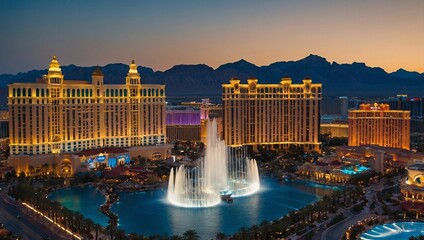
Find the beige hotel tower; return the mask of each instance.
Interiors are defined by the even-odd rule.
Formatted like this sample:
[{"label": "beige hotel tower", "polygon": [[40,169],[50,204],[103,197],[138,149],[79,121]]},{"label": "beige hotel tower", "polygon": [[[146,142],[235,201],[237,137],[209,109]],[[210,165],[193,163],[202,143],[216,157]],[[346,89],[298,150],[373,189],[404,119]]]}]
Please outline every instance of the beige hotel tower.
[{"label": "beige hotel tower", "polygon": [[350,110],[348,113],[348,119],[349,131],[348,146],[375,145],[393,148],[399,148],[409,150],[410,148],[410,111],[396,110],[390,110],[389,104],[381,104],[376,103],[372,104],[361,104],[359,110]]},{"label": "beige hotel tower", "polygon": [[140,76],[133,60],[126,78],[126,84],[104,84],[102,71],[98,68],[92,73],[92,83],[84,81],[65,80],[57,58],[53,57],[48,70],[48,74],[35,83],[17,83],[9,84],[8,98],[10,133],[10,155],[28,154],[28,155],[69,153],[89,149],[105,147],[126,147],[152,145],[165,143],[166,136],[165,117],[165,85],[149,84],[141,84]]},{"label": "beige hotel tower", "polygon": [[322,93],[322,84],[312,83],[311,79],[307,78],[300,84],[293,84],[291,78],[285,76],[279,84],[258,84],[258,80],[253,78],[248,79],[246,84],[241,84],[239,80],[235,78],[231,79],[229,84],[222,84],[224,137],[226,143],[231,146],[251,145],[255,146],[260,145],[270,145],[274,148],[286,148],[292,145],[301,146],[306,150],[310,151],[314,150],[320,152],[320,148],[321,144],[318,139]]}]

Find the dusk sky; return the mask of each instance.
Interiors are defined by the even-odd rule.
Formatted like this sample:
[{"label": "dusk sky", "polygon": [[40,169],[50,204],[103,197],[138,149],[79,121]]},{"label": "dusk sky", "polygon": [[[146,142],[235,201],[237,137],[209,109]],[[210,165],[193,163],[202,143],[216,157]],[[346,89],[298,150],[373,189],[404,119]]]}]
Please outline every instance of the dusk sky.
[{"label": "dusk sky", "polygon": [[155,70],[165,70],[177,64],[194,64],[203,63],[215,68],[224,63],[237,61],[242,58],[259,66],[266,65],[278,61],[298,60],[312,53],[325,57],[329,61],[341,63],[364,62],[369,66],[383,68],[389,73],[401,68],[411,71],[424,72],[424,0],[394,1],[390,0],[358,1],[329,0],[311,1],[298,0],[288,1],[148,1],[131,0],[115,1],[110,0],[98,1],[76,0],[64,1],[31,0],[27,1],[1,0],[0,5],[0,74],[13,73],[46,68],[53,55],[57,55],[61,65],[73,64],[83,66],[103,65],[120,62],[128,64],[133,59],[140,65],[151,67]]}]

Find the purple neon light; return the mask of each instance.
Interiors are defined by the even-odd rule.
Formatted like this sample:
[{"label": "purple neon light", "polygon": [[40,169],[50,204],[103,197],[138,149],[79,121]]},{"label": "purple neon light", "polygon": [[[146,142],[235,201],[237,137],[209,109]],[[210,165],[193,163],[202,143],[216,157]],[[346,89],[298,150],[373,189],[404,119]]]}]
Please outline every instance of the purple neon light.
[{"label": "purple neon light", "polygon": [[166,124],[169,125],[200,125],[200,112],[196,111],[185,111],[179,110],[181,111],[167,111],[166,118]]}]

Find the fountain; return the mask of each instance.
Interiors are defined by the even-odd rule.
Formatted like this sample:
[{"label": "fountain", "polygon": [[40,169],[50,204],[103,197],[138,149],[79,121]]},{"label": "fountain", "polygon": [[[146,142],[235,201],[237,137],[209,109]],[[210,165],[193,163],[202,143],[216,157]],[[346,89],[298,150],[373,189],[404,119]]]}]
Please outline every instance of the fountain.
[{"label": "fountain", "polygon": [[168,201],[173,204],[178,206],[191,208],[210,207],[220,203],[222,194],[231,195],[235,197],[249,195],[259,190],[260,186],[258,168],[255,160],[248,159],[247,155],[247,151],[245,147],[230,148],[226,146],[225,142],[218,137],[217,124],[216,120],[212,120],[207,123],[207,144],[205,157],[198,160],[197,166],[188,168],[182,164],[177,170],[171,169],[168,187]]}]

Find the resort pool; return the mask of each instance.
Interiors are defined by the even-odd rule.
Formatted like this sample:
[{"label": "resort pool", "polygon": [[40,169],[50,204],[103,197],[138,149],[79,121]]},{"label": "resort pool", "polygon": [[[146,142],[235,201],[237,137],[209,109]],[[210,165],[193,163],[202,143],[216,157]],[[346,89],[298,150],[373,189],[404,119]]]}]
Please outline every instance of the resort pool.
[{"label": "resort pool", "polygon": [[362,165],[358,165],[360,164],[352,166],[346,167],[341,169],[341,173],[342,172],[346,174],[352,175],[354,174],[358,174],[364,171],[370,170],[369,169],[369,168]]},{"label": "resort pool", "polygon": [[395,222],[376,226],[362,234],[361,233],[360,239],[365,240],[392,240],[407,239],[412,236],[417,236],[424,233],[424,222]]},{"label": "resort pool", "polygon": [[[219,231],[230,235],[243,227],[249,227],[254,224],[259,224],[264,220],[275,220],[285,215],[291,211],[299,209],[317,200],[324,194],[329,194],[333,190],[313,187],[305,183],[289,182],[278,182],[272,179],[262,178],[260,191],[250,196],[234,198],[234,203],[221,203],[215,207],[205,208],[183,208],[174,206],[168,203],[166,199],[167,189],[161,189],[152,191],[129,193],[119,193],[120,201],[114,205],[111,210],[119,215],[119,228],[129,233],[133,232],[147,236],[155,234],[166,234],[170,236],[177,234],[182,235],[186,230],[193,229],[200,235],[201,239],[212,239]],[[60,202],[65,206],[90,218],[95,222],[104,225],[108,219],[97,210],[105,200],[95,188],[87,187],[84,188],[71,188],[63,189],[51,194],[49,198]]]}]

